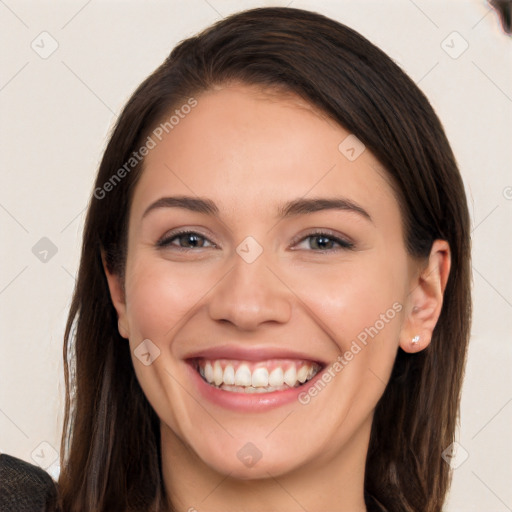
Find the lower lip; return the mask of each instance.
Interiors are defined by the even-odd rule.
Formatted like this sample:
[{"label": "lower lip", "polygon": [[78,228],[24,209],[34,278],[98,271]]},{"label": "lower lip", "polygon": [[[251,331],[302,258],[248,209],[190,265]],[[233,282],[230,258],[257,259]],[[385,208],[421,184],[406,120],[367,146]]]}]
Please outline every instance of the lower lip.
[{"label": "lower lip", "polygon": [[187,364],[192,379],[202,396],[209,401],[219,406],[236,411],[251,412],[265,411],[298,401],[298,398],[301,393],[307,393],[309,389],[321,375],[322,371],[316,374],[310,381],[298,387],[282,391],[276,391],[265,393],[250,393],[226,391],[208,384],[200,375],[191,364]]}]

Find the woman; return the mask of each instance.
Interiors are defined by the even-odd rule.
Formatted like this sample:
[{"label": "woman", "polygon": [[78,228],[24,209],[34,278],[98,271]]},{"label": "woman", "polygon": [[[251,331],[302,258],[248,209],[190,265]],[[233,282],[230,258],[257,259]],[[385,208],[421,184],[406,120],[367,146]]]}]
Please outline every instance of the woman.
[{"label": "woman", "polygon": [[239,13],[180,43],[165,61],[134,93],[118,120],[102,160],[87,215],[78,279],[67,325],[65,351],[67,397],[59,487],[62,510],[291,511],[440,511],[449,486],[450,468],[441,455],[454,439],[470,320],[470,248],[468,211],[461,177],[440,122],[423,94],[389,57],[351,29],[318,14],[295,9],[263,8]]}]

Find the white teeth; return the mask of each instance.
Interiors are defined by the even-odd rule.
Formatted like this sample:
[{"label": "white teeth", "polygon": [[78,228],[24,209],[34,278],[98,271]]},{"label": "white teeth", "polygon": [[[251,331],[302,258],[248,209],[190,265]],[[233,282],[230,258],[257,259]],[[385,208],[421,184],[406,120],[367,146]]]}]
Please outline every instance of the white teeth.
[{"label": "white teeth", "polygon": [[286,384],[291,387],[295,386],[297,380],[296,375],[296,370],[295,366],[291,366],[285,371],[283,379]]},{"label": "white teeth", "polygon": [[267,387],[269,383],[269,374],[267,368],[258,368],[253,371],[252,376],[251,382],[253,387]]},{"label": "white teeth", "polygon": [[207,362],[205,366],[205,377],[206,379],[209,383],[213,383],[214,379],[214,375],[213,368],[210,362]]},{"label": "white teeth", "polygon": [[[197,368],[202,377],[210,384],[227,391],[253,393],[277,391],[296,387],[311,379],[320,371],[320,367],[314,363],[300,362],[282,362],[283,366],[276,366],[270,373],[267,367],[260,365],[264,362],[253,365],[246,362],[217,360],[200,362]],[[275,365],[276,361],[267,361],[268,366]],[[284,372],[283,367],[288,367]]]},{"label": "white teeth", "polygon": [[226,385],[234,385],[235,383],[235,374],[234,369],[232,365],[227,365],[224,371],[224,375],[223,380]]},{"label": "white teeth", "polygon": [[235,376],[235,384],[241,386],[250,386],[252,382],[251,373],[249,367],[245,364],[241,364],[237,370]]},{"label": "white teeth", "polygon": [[213,372],[214,382],[218,387],[223,381],[223,372],[222,367],[219,361],[215,361],[213,368]]},{"label": "white teeth", "polygon": [[279,387],[283,385],[284,381],[284,376],[283,371],[281,367],[276,367],[270,374],[268,378],[268,385],[274,387]]},{"label": "white teeth", "polygon": [[297,373],[297,379],[298,379],[300,383],[304,383],[306,380],[309,372],[309,368],[305,366],[302,366]]}]

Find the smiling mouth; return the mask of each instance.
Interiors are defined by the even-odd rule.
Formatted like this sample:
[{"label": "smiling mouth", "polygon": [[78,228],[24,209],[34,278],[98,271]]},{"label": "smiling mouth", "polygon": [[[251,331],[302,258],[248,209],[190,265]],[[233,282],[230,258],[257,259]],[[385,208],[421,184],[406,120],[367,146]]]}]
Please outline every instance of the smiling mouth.
[{"label": "smiling mouth", "polygon": [[239,393],[268,393],[300,387],[309,381],[323,369],[323,365],[314,361],[283,359],[274,359],[258,362],[241,360],[196,358],[192,361],[192,365],[206,383],[221,390]]}]

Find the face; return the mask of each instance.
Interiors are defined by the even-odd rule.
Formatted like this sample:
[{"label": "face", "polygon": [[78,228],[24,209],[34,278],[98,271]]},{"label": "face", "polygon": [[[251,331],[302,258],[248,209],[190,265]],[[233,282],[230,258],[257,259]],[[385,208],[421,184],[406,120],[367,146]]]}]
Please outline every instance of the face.
[{"label": "face", "polygon": [[197,96],[197,104],[149,153],[130,208],[124,296],[115,293],[115,276],[108,276],[122,335],[129,339],[135,371],[143,390],[161,420],[166,440],[178,440],[198,465],[242,479],[284,474],[304,467],[315,468],[365,452],[373,411],[388,381],[398,346],[408,325],[405,320],[412,307],[416,268],[405,251],[399,206],[381,166],[369,150],[361,151],[348,132],[294,96],[266,95],[254,86],[230,85]]}]

